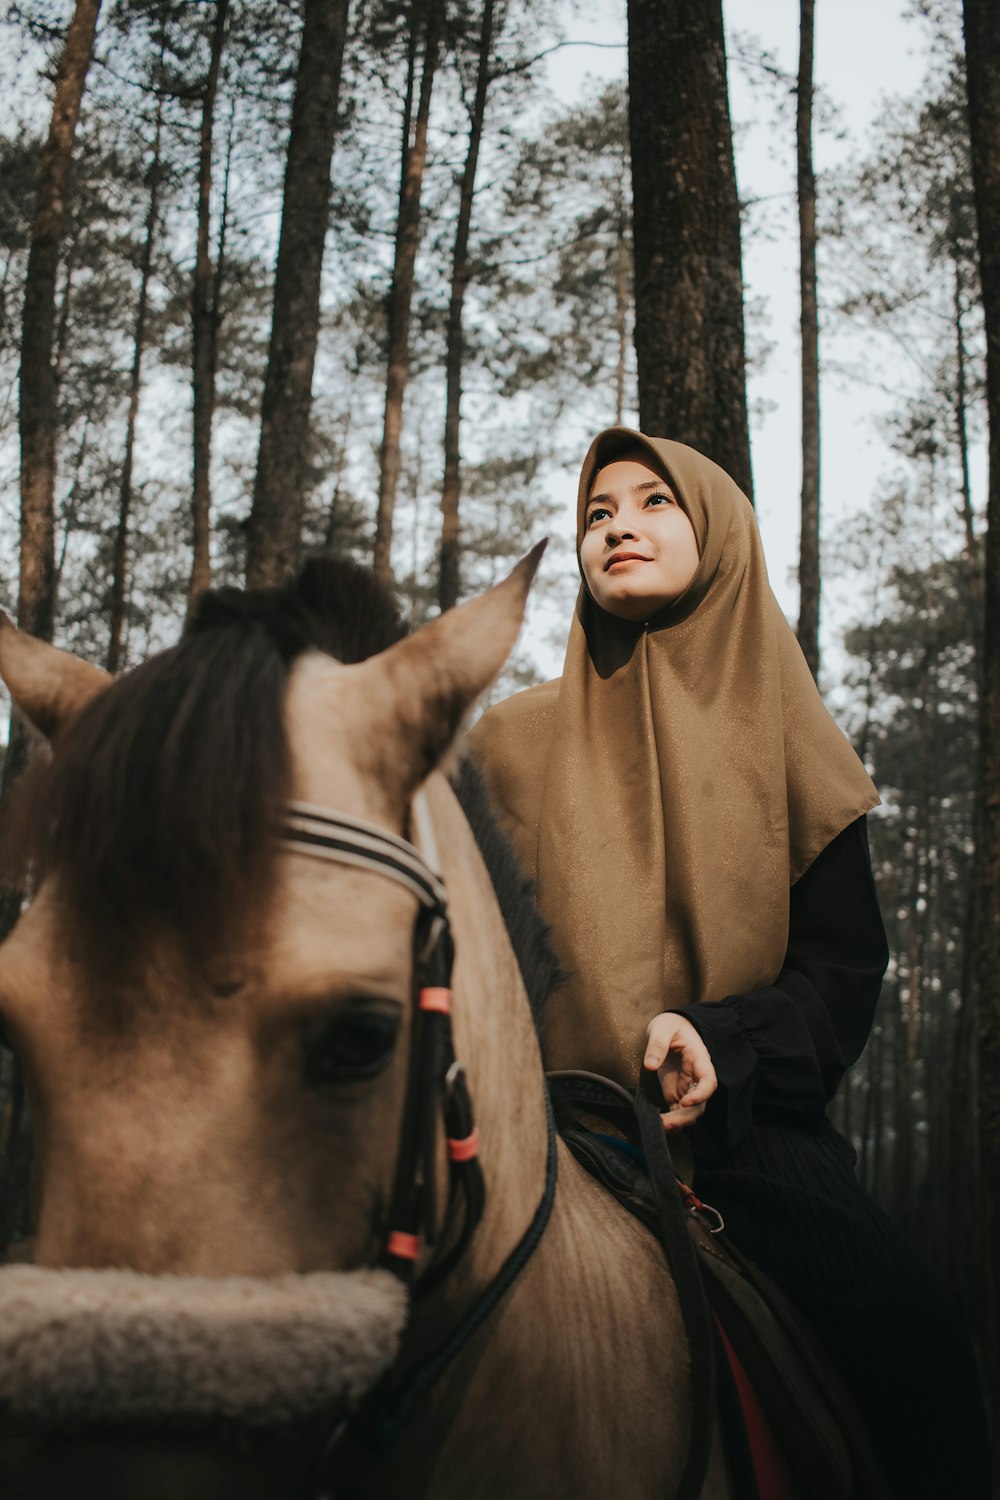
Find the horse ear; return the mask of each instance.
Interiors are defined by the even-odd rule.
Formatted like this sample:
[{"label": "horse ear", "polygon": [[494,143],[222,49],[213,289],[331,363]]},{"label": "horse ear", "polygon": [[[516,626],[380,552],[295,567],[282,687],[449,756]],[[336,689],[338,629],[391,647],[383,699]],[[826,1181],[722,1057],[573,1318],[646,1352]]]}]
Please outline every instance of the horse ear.
[{"label": "horse ear", "polygon": [[[360,666],[368,702],[383,703],[396,728],[394,752],[380,769],[381,784],[403,803],[445,756],[474,702],[498,674],[512,649],[522,622],[527,595],[547,542],[541,541],[516,566],[508,577],[484,594],[439,616],[421,629]],[[403,736],[402,748],[397,738],[401,727]]]},{"label": "horse ear", "polygon": [[111,675],[99,668],[17,629],[4,613],[0,610],[0,675],[7,686],[15,705],[49,739],[65,724],[77,716],[91,699],[112,681]]}]

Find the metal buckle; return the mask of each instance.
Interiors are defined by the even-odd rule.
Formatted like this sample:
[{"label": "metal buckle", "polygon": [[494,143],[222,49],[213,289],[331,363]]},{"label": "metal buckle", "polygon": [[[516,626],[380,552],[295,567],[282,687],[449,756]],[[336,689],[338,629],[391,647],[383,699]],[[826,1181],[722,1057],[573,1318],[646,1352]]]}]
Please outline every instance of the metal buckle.
[{"label": "metal buckle", "polygon": [[459,1079],[465,1080],[466,1069],[464,1065],[459,1059],[455,1059],[448,1068],[443,1081],[443,1090],[446,1103],[452,1098]]},{"label": "metal buckle", "polygon": [[725,1230],[725,1221],[720,1211],[708,1204],[701,1203],[699,1208],[691,1211],[698,1214],[706,1223],[709,1233],[715,1235]]}]

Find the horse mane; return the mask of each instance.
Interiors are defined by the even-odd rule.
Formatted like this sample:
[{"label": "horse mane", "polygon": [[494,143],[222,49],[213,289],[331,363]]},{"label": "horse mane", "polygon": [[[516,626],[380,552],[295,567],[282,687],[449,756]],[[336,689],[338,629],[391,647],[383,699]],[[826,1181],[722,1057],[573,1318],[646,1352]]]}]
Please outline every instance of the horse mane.
[{"label": "horse mane", "polygon": [[289,672],[296,658],[314,644],[348,662],[384,648],[405,633],[397,608],[366,571],[345,559],[313,559],[288,587],[241,591],[227,587],[202,594],[177,644],[128,672],[95,697],[55,741],[51,758],[37,757],[15,803],[5,862],[15,877],[56,875],[88,952],[106,972],[126,972],[152,933],[165,927],[182,936],[188,953],[199,965],[219,949],[220,937],[235,942],[269,890],[276,849],[272,833],[276,808],[287,799],[291,769],[281,710]]},{"label": "horse mane", "polygon": [[499,826],[483,776],[474,762],[467,756],[461,759],[453,779],[453,785],[490,877],[498,904],[522,975],[536,1029],[540,1035],[544,1029],[549,995],[566,977],[551,943],[550,929],[541,916],[531,884],[524,874],[514,848]]},{"label": "horse mane", "polygon": [[[276,809],[289,798],[290,764],[281,708],[290,670],[298,655],[316,646],[348,664],[386,649],[408,632],[396,600],[371,572],[346,558],[313,557],[287,587],[243,591],[228,587],[203,593],[177,644],[125,674],[96,696],[25,778],[16,803],[7,861],[36,882],[51,872],[57,879],[89,958],[111,979],[127,976],[153,934],[164,929],[180,937],[189,958],[199,969],[220,974],[269,893],[277,843],[273,836]],[[466,763],[455,787],[490,872],[537,1020],[558,972],[545,931],[512,850],[496,827],[482,780]]]}]

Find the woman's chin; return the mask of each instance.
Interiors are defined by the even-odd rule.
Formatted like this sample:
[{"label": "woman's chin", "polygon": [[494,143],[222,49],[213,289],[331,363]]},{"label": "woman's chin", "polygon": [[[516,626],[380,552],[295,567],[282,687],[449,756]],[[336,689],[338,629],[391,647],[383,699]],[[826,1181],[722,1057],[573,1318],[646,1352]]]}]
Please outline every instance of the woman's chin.
[{"label": "woman's chin", "polygon": [[631,623],[642,624],[664,607],[665,601],[658,597],[639,591],[623,588],[615,591],[605,591],[604,597],[597,601],[607,614]]}]

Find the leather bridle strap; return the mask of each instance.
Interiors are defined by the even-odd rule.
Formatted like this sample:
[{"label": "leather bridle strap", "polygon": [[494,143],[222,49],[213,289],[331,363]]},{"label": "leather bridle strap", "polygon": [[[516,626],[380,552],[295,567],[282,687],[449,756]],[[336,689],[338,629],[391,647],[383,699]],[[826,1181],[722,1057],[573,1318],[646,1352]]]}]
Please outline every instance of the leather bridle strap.
[{"label": "leather bridle strap", "polygon": [[[416,1262],[424,1245],[436,1244],[436,1170],[438,1109],[443,1105],[450,1171],[449,1216],[457,1190],[462,1192],[465,1210],[460,1236],[447,1257],[444,1273],[436,1266],[431,1274],[435,1282],[461,1257],[484,1210],[485,1190],[478,1154],[478,1139],[463,1068],[455,1057],[451,1025],[451,976],[454,954],[443,881],[415,846],[402,837],[359,818],[310,803],[288,802],[282,831],[285,848],[390,878],[416,896],[423,909],[416,925],[414,1004],[409,1074],[403,1110],[387,1236],[378,1262],[410,1287],[414,1284]],[[413,815],[433,840],[429,814],[418,792]]]},{"label": "leather bridle strap", "polygon": [[307,852],[321,858],[389,876],[409,889],[427,910],[446,915],[447,907],[444,883],[412,844],[403,838],[364,820],[317,805],[298,801],[286,803],[282,842],[297,852]]},{"label": "leather bridle strap", "polygon": [[[410,1077],[404,1106],[389,1233],[381,1261],[420,1296],[439,1285],[460,1259],[482,1214],[486,1201],[471,1103],[463,1069],[453,1053],[450,1018],[451,969],[454,954],[443,881],[412,843],[375,825],[312,803],[287,803],[281,841],[289,849],[387,876],[406,886],[419,900],[423,909],[416,936],[416,1006]],[[372,1459],[390,1451],[414,1408],[507,1293],[536,1250],[553,1210],[557,1180],[557,1149],[553,1112],[546,1088],[547,1145],[544,1189],[531,1221],[495,1275],[439,1346],[394,1380],[391,1374],[361,1413],[329,1435],[319,1467],[320,1474],[347,1429]],[[436,1109],[442,1094],[452,1184],[464,1190],[465,1216],[461,1234],[443,1259],[433,1262],[414,1287],[413,1274],[421,1236],[433,1244],[433,1164],[436,1151]],[[420,792],[413,803],[414,819],[432,848],[433,833],[426,805]]]}]

